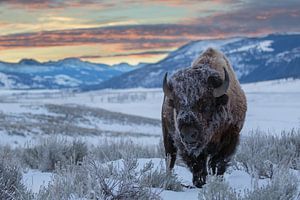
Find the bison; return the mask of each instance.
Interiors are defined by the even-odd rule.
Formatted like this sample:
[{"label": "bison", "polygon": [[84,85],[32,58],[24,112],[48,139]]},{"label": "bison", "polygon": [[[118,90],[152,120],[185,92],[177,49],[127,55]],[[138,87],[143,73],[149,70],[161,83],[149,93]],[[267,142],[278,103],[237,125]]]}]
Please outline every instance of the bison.
[{"label": "bison", "polygon": [[191,66],[180,70],[176,72],[168,80],[166,72],[163,82],[164,99],[162,107],[162,119],[163,139],[167,161],[167,169],[172,170],[174,166],[178,152],[192,173],[193,175],[193,183],[196,187],[200,187],[205,184],[208,168],[211,173],[219,175],[223,175],[230,160],[239,142],[239,135],[244,123],[247,107],[245,95],[241,87],[227,58],[220,52],[212,48],[209,48],[193,62]]}]

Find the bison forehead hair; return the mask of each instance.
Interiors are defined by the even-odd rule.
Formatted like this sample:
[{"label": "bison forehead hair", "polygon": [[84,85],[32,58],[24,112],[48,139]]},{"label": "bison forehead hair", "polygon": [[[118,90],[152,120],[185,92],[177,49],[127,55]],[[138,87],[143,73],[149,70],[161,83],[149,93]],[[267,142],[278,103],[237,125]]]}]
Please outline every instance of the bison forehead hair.
[{"label": "bison forehead hair", "polygon": [[215,70],[207,68],[189,68],[185,69],[179,71],[173,75],[169,83],[172,88],[173,96],[174,100],[176,100],[177,106],[182,106],[189,107],[195,105],[200,100],[204,100],[208,98],[213,98],[213,88],[212,84],[208,82],[208,78],[213,76],[217,78],[218,74]]}]

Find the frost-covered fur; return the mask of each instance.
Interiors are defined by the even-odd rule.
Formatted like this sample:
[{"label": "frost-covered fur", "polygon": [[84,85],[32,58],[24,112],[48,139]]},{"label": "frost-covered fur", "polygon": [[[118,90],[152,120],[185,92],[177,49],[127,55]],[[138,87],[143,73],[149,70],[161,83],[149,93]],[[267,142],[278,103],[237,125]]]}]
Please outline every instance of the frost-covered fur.
[{"label": "frost-covered fur", "polygon": [[[247,109],[245,96],[231,66],[225,56],[215,49],[209,48],[198,58],[193,63],[191,67],[185,68],[178,71],[170,77],[168,84],[171,94],[166,94],[163,104],[162,111],[162,118],[164,142],[166,154],[169,158],[169,168],[172,169],[176,159],[177,149],[185,162],[192,171],[194,184],[199,187],[205,183],[205,178],[207,174],[206,163],[208,162],[213,173],[220,174],[224,174],[227,163],[234,152],[239,140],[239,133],[244,123],[246,110]],[[229,87],[227,91],[223,96],[216,98],[213,95],[213,90],[222,84],[224,79],[224,68],[228,72],[230,81]],[[212,77],[214,81],[210,81]]]}]

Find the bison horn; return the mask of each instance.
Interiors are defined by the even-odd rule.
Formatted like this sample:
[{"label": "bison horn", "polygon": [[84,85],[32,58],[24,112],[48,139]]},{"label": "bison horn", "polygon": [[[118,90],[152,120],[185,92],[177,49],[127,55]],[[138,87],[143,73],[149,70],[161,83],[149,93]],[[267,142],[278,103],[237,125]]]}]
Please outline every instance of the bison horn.
[{"label": "bison horn", "polygon": [[226,69],[224,68],[225,79],[224,80],[221,86],[218,87],[214,89],[213,94],[213,96],[217,98],[218,97],[220,97],[226,93],[229,87],[229,82],[230,82],[228,73]]},{"label": "bison horn", "polygon": [[170,86],[168,82],[168,78],[167,77],[168,73],[166,72],[164,77],[163,84],[163,89],[164,93],[167,97],[171,98],[171,90]]}]

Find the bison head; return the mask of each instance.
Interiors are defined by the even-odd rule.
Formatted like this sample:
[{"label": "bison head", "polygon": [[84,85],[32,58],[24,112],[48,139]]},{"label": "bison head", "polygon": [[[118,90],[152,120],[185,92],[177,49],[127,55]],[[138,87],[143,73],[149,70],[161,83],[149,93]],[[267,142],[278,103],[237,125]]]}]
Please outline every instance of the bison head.
[{"label": "bison head", "polygon": [[175,73],[169,81],[166,73],[163,83],[163,90],[169,104],[173,109],[175,126],[177,133],[175,133],[190,154],[199,155],[205,146],[210,140],[215,129],[219,128],[218,118],[220,118],[217,112],[221,112],[223,105],[227,104],[228,98],[226,94],[230,82],[228,73],[224,67],[224,78],[222,78],[220,73],[213,69],[209,68],[186,68]]}]

